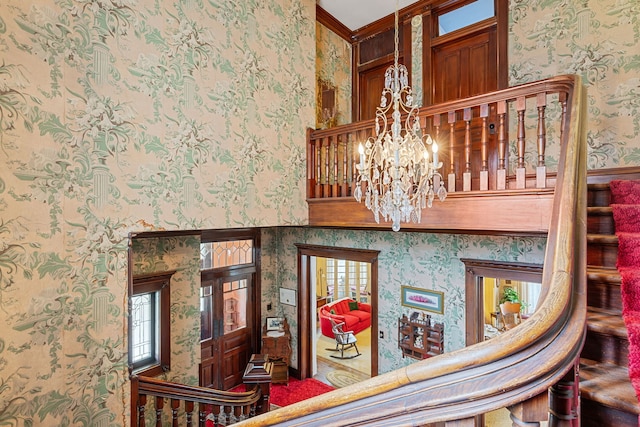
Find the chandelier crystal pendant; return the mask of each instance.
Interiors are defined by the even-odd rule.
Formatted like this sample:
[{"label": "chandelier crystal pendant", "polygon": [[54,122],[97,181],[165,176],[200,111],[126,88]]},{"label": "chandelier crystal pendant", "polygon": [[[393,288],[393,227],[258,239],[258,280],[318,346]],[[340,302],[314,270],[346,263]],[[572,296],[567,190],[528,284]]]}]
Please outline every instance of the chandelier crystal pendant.
[{"label": "chandelier crystal pendant", "polygon": [[[392,220],[392,231],[400,231],[400,222],[420,223],[422,208],[431,207],[436,194],[441,202],[446,198],[447,192],[438,169],[443,165],[438,160],[438,145],[429,134],[423,136],[418,115],[419,108],[413,104],[412,90],[408,83],[408,72],[406,67],[398,62],[399,55],[398,48],[399,41],[398,30],[398,4],[396,0],[395,23],[395,45],[394,64],[385,71],[385,87],[382,92],[381,105],[376,108],[375,137],[369,137],[364,146],[359,143],[359,162],[356,166],[358,174],[354,196],[357,201],[361,203],[364,190],[365,206],[372,211],[377,224],[382,216],[386,222]],[[388,112],[392,109],[390,124]],[[402,114],[406,114],[403,124]],[[438,189],[433,187],[439,182]],[[431,148],[432,156],[428,155]]]}]

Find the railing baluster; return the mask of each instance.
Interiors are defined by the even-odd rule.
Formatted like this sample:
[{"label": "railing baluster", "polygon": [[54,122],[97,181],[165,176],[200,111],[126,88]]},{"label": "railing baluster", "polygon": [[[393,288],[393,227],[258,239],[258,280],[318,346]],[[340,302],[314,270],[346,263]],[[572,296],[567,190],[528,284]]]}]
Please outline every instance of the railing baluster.
[{"label": "railing baluster", "polygon": [[171,403],[172,421],[172,426],[175,427],[179,427],[178,412],[178,411],[180,404],[180,400],[178,399],[171,399]]},{"label": "railing baluster", "polygon": [[539,93],[536,98],[537,102],[538,116],[538,124],[537,131],[538,137],[537,142],[538,160],[536,170],[536,188],[546,188],[546,168],[545,161],[546,139],[546,125],[545,120],[546,98],[546,93]]},{"label": "railing baluster", "polygon": [[186,427],[192,427],[193,425],[193,416],[194,402],[190,401],[186,401],[185,403],[186,421]]},{"label": "railing baluster", "polygon": [[498,158],[497,181],[496,186],[497,190],[506,190],[506,169],[507,165],[506,160],[506,149],[507,133],[505,123],[506,119],[507,105],[506,101],[499,101],[497,104],[497,111],[499,123],[498,126]]},{"label": "railing baluster", "polygon": [[316,169],[314,162],[316,157],[315,154],[315,142],[311,138],[311,130],[309,127],[306,132],[307,136],[307,193],[308,197],[315,197],[314,189],[316,182],[316,178],[312,175],[315,173]]},{"label": "railing baluster", "polygon": [[147,397],[144,393],[139,395],[138,404],[138,426],[141,427],[145,427],[146,425],[145,416],[146,418],[145,409],[146,409]]},{"label": "railing baluster", "polygon": [[465,161],[465,170],[463,174],[463,192],[471,191],[471,128],[472,112],[471,108],[465,108],[463,111],[463,119],[465,123],[464,151]]},{"label": "railing baluster", "polygon": [[201,427],[205,427],[206,425],[206,419],[207,415],[210,411],[210,405],[205,404],[203,403],[199,403],[198,408],[199,412],[198,413],[199,417],[198,422],[198,426]]},{"label": "railing baluster", "polygon": [[156,415],[156,427],[162,427],[162,414],[164,406],[164,398],[160,397],[156,397],[155,399]]},{"label": "railing baluster", "polygon": [[[435,130],[434,135],[436,141],[438,145],[440,150],[442,146],[440,139],[441,116],[440,114],[435,114],[432,118],[433,126]],[[436,189],[440,187],[440,183],[441,177],[437,174],[434,178],[434,188]]]},{"label": "railing baluster", "polygon": [[316,175],[315,180],[315,191],[314,198],[322,198],[321,190],[322,168],[322,161],[321,163],[322,158],[321,154],[322,150],[322,139],[318,139],[314,144],[315,148],[314,152],[315,158]]},{"label": "railing baluster", "polygon": [[350,133],[343,134],[344,135],[341,153],[342,162],[341,163],[341,169],[342,173],[341,182],[340,196],[344,197],[348,196],[348,156],[350,152],[348,148],[350,139]]},{"label": "railing baluster", "polygon": [[518,120],[517,127],[518,131],[517,136],[517,156],[516,179],[516,189],[524,189],[526,186],[525,152],[525,123],[524,119],[526,107],[526,98],[524,97],[518,97],[516,101],[517,119]]},{"label": "railing baluster", "polygon": [[450,161],[449,171],[448,178],[448,192],[452,193],[456,191],[456,187],[455,183],[456,179],[455,172],[455,164],[454,157],[455,153],[454,149],[455,141],[455,127],[456,115],[455,111],[449,111],[448,114],[448,121],[450,129],[449,141]]},{"label": "railing baluster", "polygon": [[487,191],[489,188],[488,153],[488,126],[487,121],[489,113],[489,108],[488,104],[482,104],[480,107],[480,117],[482,118],[481,139],[481,157],[480,186],[480,191]]},{"label": "railing baluster", "polygon": [[331,140],[331,154],[332,152],[331,160],[331,186],[330,184],[331,197],[337,197],[338,193],[338,178],[339,180],[338,171],[338,162],[340,139],[340,135],[335,135]]},{"label": "railing baluster", "polygon": [[324,139],[323,144],[323,156],[325,164],[324,165],[323,193],[323,197],[328,198],[326,197],[331,197],[330,190],[330,174],[331,176],[330,169],[331,171],[330,160],[331,137],[329,137]]}]

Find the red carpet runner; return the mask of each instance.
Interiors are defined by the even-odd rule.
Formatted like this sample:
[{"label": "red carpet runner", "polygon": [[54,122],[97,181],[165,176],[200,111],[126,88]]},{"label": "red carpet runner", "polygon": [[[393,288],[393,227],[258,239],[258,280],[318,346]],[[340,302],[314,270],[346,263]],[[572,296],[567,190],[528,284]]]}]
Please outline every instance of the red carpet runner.
[{"label": "red carpet runner", "polygon": [[638,398],[640,398],[640,181],[615,180],[610,182],[611,194],[611,205],[613,213],[616,233],[618,240],[618,252],[617,267],[621,276],[621,288],[623,311],[623,318],[628,331],[629,349],[629,376]]},{"label": "red carpet runner", "polygon": [[[289,377],[289,385],[275,384],[271,385],[271,391],[270,404],[280,407],[287,406],[319,395],[336,389],[334,387],[312,378],[309,378],[302,381],[292,377]],[[244,392],[246,387],[242,384],[229,391],[238,392]],[[213,421],[207,420],[206,427],[214,427]]]}]

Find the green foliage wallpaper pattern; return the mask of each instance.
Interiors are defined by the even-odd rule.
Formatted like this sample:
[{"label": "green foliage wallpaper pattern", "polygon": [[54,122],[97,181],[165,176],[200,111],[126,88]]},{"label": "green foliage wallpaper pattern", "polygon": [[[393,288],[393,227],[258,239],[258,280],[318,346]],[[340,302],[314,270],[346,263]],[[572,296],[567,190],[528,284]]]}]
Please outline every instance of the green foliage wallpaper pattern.
[{"label": "green foliage wallpaper pattern", "polygon": [[[0,425],[128,426],[128,388],[126,364],[126,252],[129,233],[146,230],[298,225],[306,224],[304,129],[314,124],[315,46],[314,3],[308,0],[229,1],[223,0],[4,0],[0,5],[0,318]],[[511,85],[572,71],[583,76],[589,87],[589,168],[637,165],[639,152],[639,6],[637,0],[510,1],[509,71]],[[278,282],[294,288],[296,271],[289,261],[295,242],[381,249],[381,306],[390,309],[384,324],[395,321],[400,284],[409,284],[445,290],[448,350],[460,346],[462,330],[461,256],[537,262],[542,256],[543,241],[526,239],[317,230],[297,228],[265,230],[264,301],[275,300]],[[185,266],[180,281],[196,280],[195,263],[164,253],[148,242],[150,253],[163,253],[164,263]],[[382,373],[402,364],[394,342],[388,339],[380,348]],[[193,308],[192,296],[185,295],[184,314]],[[189,382],[193,375],[187,368],[179,373]],[[186,257],[193,241],[182,252]]]},{"label": "green foliage wallpaper pattern", "polygon": [[[280,1],[170,0],[5,0],[0,3],[0,318],[0,425],[128,426],[127,335],[127,251],[130,231],[269,226],[306,223],[305,182],[305,129],[314,122],[315,4],[309,0]],[[196,242],[176,240],[138,244],[135,254],[135,271],[176,266],[172,323],[176,356],[170,377],[194,384],[199,354],[190,350],[198,339],[197,288],[199,281]]]}]

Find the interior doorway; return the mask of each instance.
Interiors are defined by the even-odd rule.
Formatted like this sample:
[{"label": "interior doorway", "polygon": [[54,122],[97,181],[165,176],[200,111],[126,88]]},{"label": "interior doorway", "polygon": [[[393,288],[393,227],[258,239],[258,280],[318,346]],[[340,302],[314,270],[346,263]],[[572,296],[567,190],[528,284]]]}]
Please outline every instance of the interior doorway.
[{"label": "interior doorway", "polygon": [[[379,251],[357,249],[341,248],[298,244],[298,275],[299,281],[298,290],[298,327],[299,345],[298,349],[299,373],[301,379],[313,377],[318,368],[317,361],[319,335],[318,303],[326,305],[327,299],[317,293],[318,275],[320,274],[317,259],[331,259],[335,268],[338,263],[344,266],[349,265],[354,267],[360,263],[367,263],[369,289],[358,289],[355,283],[351,286],[344,286],[344,295],[332,292],[331,299],[346,297],[366,298],[369,302],[371,313],[371,324],[368,330],[370,358],[370,376],[376,376],[378,372],[378,344],[376,338],[378,334],[378,294],[377,259]],[[348,279],[345,277],[342,281],[346,284]],[[330,343],[335,347],[335,340]],[[351,265],[348,261],[356,262]]]},{"label": "interior doorway", "polygon": [[[483,341],[485,337],[486,326],[500,326],[492,320],[491,313],[496,313],[496,300],[499,304],[503,289],[514,284],[506,281],[528,283],[542,284],[542,265],[538,264],[520,263],[467,259],[460,259],[465,265],[466,345],[470,345]],[[531,297],[527,296],[530,301],[526,307],[532,314],[536,307],[531,307],[534,294],[536,303],[544,298],[544,290],[541,286],[536,289],[531,285]]]}]

